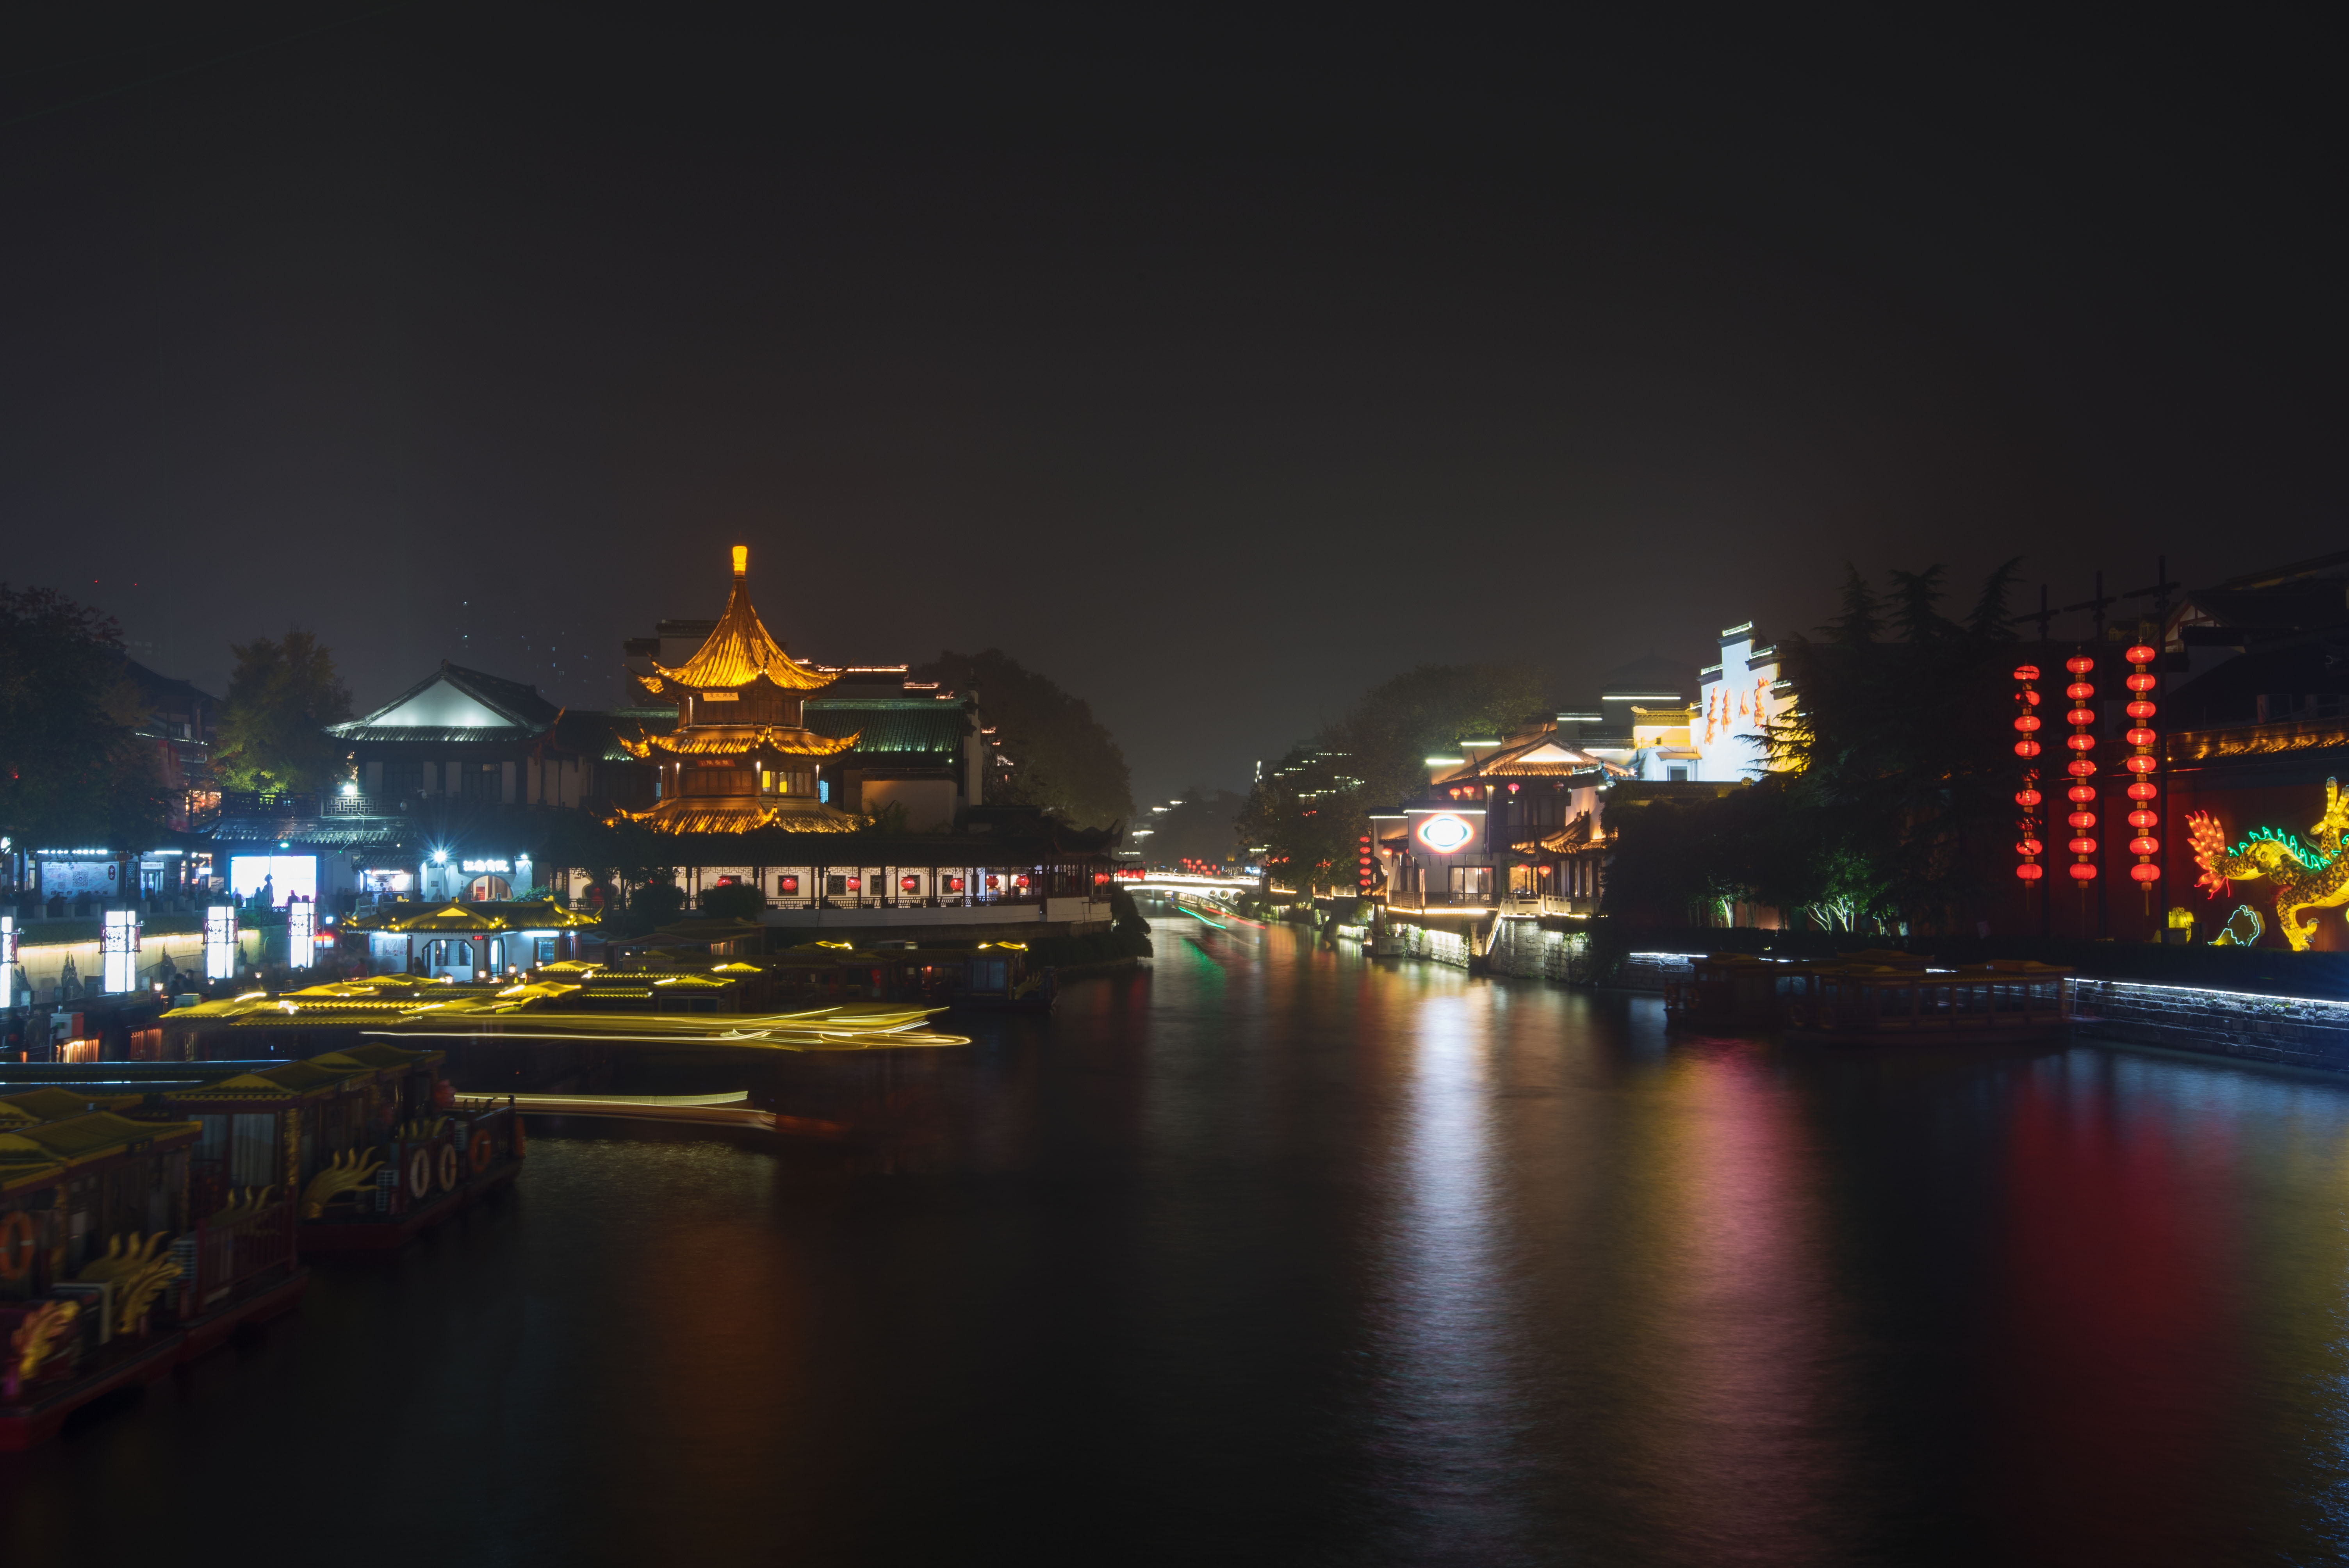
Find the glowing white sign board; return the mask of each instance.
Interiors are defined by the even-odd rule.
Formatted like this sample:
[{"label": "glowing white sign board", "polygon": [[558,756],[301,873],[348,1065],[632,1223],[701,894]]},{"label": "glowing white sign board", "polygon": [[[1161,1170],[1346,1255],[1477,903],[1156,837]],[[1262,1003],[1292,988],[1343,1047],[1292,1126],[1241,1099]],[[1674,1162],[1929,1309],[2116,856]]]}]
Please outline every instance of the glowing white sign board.
[{"label": "glowing white sign board", "polygon": [[314,965],[317,931],[317,919],[315,903],[297,897],[287,905],[288,920],[289,967],[298,969],[310,967]]},{"label": "glowing white sign board", "polygon": [[204,931],[205,975],[209,981],[233,979],[237,949],[238,923],[235,909],[226,906],[213,906],[206,909]]},{"label": "glowing white sign board", "polygon": [[106,912],[102,926],[103,991],[108,994],[121,994],[135,990],[138,985],[138,963],[140,948],[140,929],[136,911],[119,910]]},{"label": "glowing white sign board", "polygon": [[1442,813],[1429,818],[1421,823],[1416,830],[1420,842],[1437,853],[1449,853],[1458,851],[1475,837],[1474,828],[1461,817],[1449,813]]},{"label": "glowing white sign board", "polygon": [[285,904],[292,896],[314,900],[316,894],[317,857],[311,855],[238,855],[231,858],[230,888],[241,897],[250,899],[266,886],[272,904]]}]

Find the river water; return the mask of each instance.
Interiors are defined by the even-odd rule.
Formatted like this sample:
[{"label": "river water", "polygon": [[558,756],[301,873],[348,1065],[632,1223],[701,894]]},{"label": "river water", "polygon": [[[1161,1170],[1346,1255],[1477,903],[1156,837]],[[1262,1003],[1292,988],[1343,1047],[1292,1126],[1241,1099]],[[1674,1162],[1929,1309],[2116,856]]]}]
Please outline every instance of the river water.
[{"label": "river water", "polygon": [[1867,1051],[1665,1035],[1657,1001],[1372,962],[1295,931],[1162,915],[1148,971],[1070,985],[1055,1017],[980,1020],[967,1051],[785,1060],[740,1081],[779,1108],[849,1121],[858,1136],[837,1145],[542,1126],[520,1187],[383,1265],[320,1267],[303,1312],[73,1427],[57,1444],[0,1462],[0,1537],[9,1563],[258,1553],[317,1563],[1127,1562],[1764,1563],[2333,1562],[2348,1535],[2349,1084],[2102,1047]]}]

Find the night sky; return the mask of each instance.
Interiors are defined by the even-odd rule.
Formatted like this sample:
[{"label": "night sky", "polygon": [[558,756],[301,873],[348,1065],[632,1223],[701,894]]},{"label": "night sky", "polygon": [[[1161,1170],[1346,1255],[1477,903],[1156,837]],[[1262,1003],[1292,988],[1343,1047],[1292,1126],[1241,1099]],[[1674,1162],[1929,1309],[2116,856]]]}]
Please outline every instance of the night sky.
[{"label": "night sky", "polygon": [[1643,653],[1708,663],[1721,625],[1806,628],[1830,614],[1840,570],[1950,562],[1961,585],[2009,553],[2063,601],[2149,581],[2158,552],[2190,583],[2341,546],[2344,328],[2334,43],[2282,29],[2147,35],[2143,15],[2063,34],[1952,13],[1938,26],[1670,14],[1640,32],[1431,8],[1377,23],[1361,13],[854,9],[816,21],[497,5],[244,9],[157,26],[93,10],[0,34],[0,576],[54,586],[114,612],[146,662],[221,690],[232,642],[301,622],[325,633],[364,709],[452,657],[589,707],[616,699],[620,639],[722,604],[728,543],[750,542],[758,604],[793,653],[829,663],[902,661],[996,644],[1090,700],[1126,748],[1144,802],[1195,782],[1231,786],[1377,679],[1419,662],[1523,657],[1556,673],[1562,697]]}]

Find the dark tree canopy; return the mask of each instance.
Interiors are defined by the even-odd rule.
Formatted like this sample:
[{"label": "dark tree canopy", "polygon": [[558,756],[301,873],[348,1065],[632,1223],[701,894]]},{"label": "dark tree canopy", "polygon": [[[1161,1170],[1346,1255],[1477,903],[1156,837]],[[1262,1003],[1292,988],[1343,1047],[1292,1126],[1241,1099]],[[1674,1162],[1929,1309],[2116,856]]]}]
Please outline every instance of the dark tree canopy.
[{"label": "dark tree canopy", "polygon": [[986,789],[989,802],[1039,806],[1080,827],[1099,828],[1132,818],[1131,772],[1120,748],[1086,703],[1000,650],[991,648],[971,655],[947,652],[915,672],[918,677],[977,694],[985,722],[993,726],[1000,750],[1012,767],[990,769]]},{"label": "dark tree canopy", "polygon": [[1394,806],[1421,790],[1427,779],[1427,759],[1466,738],[1504,737],[1540,714],[1544,681],[1531,667],[1506,663],[1466,665],[1423,665],[1386,680],[1368,692],[1348,714],[1269,766],[1252,791],[1237,822],[1242,851],[1260,853],[1280,884],[1302,891],[1310,885],[1352,884],[1360,836],[1368,830],[1367,811]]},{"label": "dark tree canopy", "polygon": [[112,619],[46,589],[17,590],[0,583],[0,829],[22,847],[144,849],[160,834],[168,816],[156,755],[134,732],[143,715],[137,687],[129,677],[118,627]]},{"label": "dark tree canopy", "polygon": [[229,788],[240,789],[313,791],[329,786],[341,772],[345,752],[341,744],[323,732],[323,727],[350,717],[349,694],[338,676],[330,653],[311,632],[294,627],[281,642],[264,637],[231,649],[236,661],[218,728],[217,778]]},{"label": "dark tree canopy", "polygon": [[2008,600],[2018,563],[2010,560],[1989,574],[1962,621],[1942,615],[1943,568],[1890,573],[1891,592],[1881,596],[1848,567],[1838,615],[1814,639],[1795,638],[1784,646],[1785,666],[1797,695],[1794,717],[1767,738],[1785,770],[1716,802],[1609,812],[1608,830],[1623,834],[1609,861],[1607,912],[1671,923],[1733,898],[1809,913],[1820,924],[1847,928],[1867,916],[1951,929],[1973,917],[1989,895],[2013,837],[2014,773],[2011,745],[2013,633]]}]

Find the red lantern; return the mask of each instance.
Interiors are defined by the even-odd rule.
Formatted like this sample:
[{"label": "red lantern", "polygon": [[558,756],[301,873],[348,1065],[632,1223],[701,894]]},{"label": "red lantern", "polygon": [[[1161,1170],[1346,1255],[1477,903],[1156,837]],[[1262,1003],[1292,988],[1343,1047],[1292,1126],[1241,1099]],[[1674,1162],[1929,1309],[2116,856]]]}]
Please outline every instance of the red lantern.
[{"label": "red lantern", "polygon": [[2077,781],[2067,792],[2077,809],[2069,820],[2081,835],[2071,839],[2068,848],[2077,860],[2069,869],[2070,876],[2083,884],[2095,878],[2097,870],[2093,861],[2099,844],[2085,831],[2095,826],[2095,817],[2090,808],[2097,798],[2097,789],[2086,781],[2096,773],[2096,764],[2086,756],[2097,744],[2089,730],[2099,716],[2089,704],[2096,698],[2095,687],[2087,678],[2095,666],[2093,657],[2075,654],[2064,665],[2075,678],[2065,688],[2065,696],[2074,705],[2064,717],[2074,729],[2064,745],[2075,755],[2066,770]]},{"label": "red lantern", "polygon": [[2161,873],[2153,859],[2159,851],[2160,842],[2151,830],[2158,825],[2160,816],[2147,804],[2157,798],[2158,789],[2147,777],[2158,769],[2155,748],[2159,739],[2148,724],[2158,709],[2147,695],[2158,687],[2158,678],[2147,668],[2157,656],[2157,649],[2141,642],[2127,648],[2123,657],[2134,667],[2125,684],[2138,696],[2126,707],[2133,724],[2124,739],[2134,750],[2122,762],[2133,778],[2127,793],[2140,805],[2130,815],[2131,825],[2140,830],[2128,848],[2139,859],[2129,873],[2146,892],[2146,911],[2149,913],[2152,885]]},{"label": "red lantern", "polygon": [[[2013,797],[2022,812],[2017,826],[2021,835],[2015,849],[2022,859],[2015,874],[2029,888],[2044,877],[2044,869],[2037,861],[2044,848],[2038,835],[2037,810],[2044,799],[2037,789],[2038,774],[2035,766],[2026,766],[2021,789]],[[2025,664],[2013,669],[2018,711],[2013,722],[2022,738],[2013,743],[2014,754],[2027,762],[2040,755],[2043,747],[2033,736],[2044,723],[2033,711],[2042,699],[2032,685],[2042,674],[2036,665]]]}]

